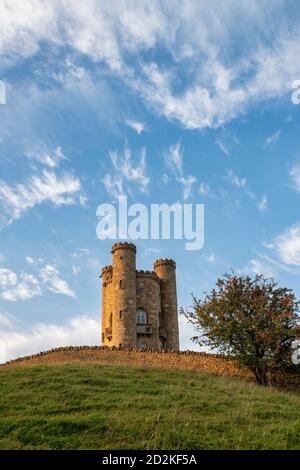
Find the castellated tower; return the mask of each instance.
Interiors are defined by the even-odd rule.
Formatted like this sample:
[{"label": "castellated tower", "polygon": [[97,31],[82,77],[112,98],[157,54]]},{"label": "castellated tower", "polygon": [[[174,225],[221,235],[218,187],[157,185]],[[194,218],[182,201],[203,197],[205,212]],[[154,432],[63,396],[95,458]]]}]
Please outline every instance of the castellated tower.
[{"label": "castellated tower", "polygon": [[102,270],[102,344],[108,346],[167,349],[179,349],[178,321],[176,283],[176,263],[172,260],[157,260],[154,264],[154,271],[136,271],[136,248],[133,243],[115,243],[112,248],[112,256],[113,262],[112,266],[105,266]]},{"label": "castellated tower", "polygon": [[165,347],[168,349],[179,349],[179,331],[178,322],[177,299],[176,276],[176,263],[171,259],[162,259],[156,261],[154,264],[154,271],[160,280],[161,288],[161,328],[167,332],[165,340]]}]

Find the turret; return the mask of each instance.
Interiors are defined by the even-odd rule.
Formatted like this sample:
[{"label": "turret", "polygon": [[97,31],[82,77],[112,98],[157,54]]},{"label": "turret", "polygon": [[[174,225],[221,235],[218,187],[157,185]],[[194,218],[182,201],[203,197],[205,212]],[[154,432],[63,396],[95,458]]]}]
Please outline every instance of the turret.
[{"label": "turret", "polygon": [[154,262],[154,270],[161,283],[161,306],[160,331],[160,335],[164,348],[169,349],[179,349],[178,313],[177,306],[176,272],[176,264],[174,260],[170,259],[160,259]]},{"label": "turret", "polygon": [[125,242],[121,243],[114,243],[112,248],[113,268],[112,288],[113,292],[112,326],[112,337],[109,345],[128,347],[136,345],[136,258],[136,248],[134,244]]}]

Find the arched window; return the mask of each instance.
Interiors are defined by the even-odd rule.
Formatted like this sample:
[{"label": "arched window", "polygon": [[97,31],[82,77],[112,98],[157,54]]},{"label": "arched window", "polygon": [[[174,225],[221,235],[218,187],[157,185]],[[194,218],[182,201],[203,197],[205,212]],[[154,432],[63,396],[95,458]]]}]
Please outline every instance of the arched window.
[{"label": "arched window", "polygon": [[139,324],[146,324],[147,322],[147,317],[146,313],[143,308],[138,308],[137,310],[136,319],[136,323]]}]

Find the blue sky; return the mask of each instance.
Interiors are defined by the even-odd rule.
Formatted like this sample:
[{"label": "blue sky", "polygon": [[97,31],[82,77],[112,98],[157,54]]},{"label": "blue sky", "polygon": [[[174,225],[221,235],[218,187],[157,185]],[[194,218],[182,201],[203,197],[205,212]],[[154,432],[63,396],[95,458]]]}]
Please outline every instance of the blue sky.
[{"label": "blue sky", "polygon": [[[0,104],[0,341],[5,344],[8,358],[63,344],[100,344],[101,295],[99,274],[101,266],[110,263],[111,240],[101,241],[96,237],[96,210],[99,203],[115,202],[119,194],[127,195],[129,203],[203,203],[205,207],[205,244],[201,252],[184,251],[184,241],[137,241],[139,269],[150,269],[155,258],[172,257],[177,263],[179,306],[189,306],[192,292],[199,296],[212,286],[217,277],[230,269],[249,274],[263,273],[294,289],[299,297],[300,249],[300,143],[300,106],[292,103],[292,83],[300,78],[300,6],[298,1],[150,1],[74,1],[0,0],[0,78],[6,85],[6,104]],[[192,348],[190,328],[180,319],[182,348]]]}]

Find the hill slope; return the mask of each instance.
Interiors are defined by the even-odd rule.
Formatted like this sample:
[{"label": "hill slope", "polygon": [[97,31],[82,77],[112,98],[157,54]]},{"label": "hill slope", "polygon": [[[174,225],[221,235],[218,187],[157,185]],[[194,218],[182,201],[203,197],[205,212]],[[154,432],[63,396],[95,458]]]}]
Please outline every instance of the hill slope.
[{"label": "hill slope", "polygon": [[204,449],[300,449],[300,423],[299,419],[300,395],[261,387],[241,379],[200,374],[190,371],[168,370],[126,366],[107,366],[96,364],[75,362],[67,364],[33,365],[0,369],[0,449]]}]

